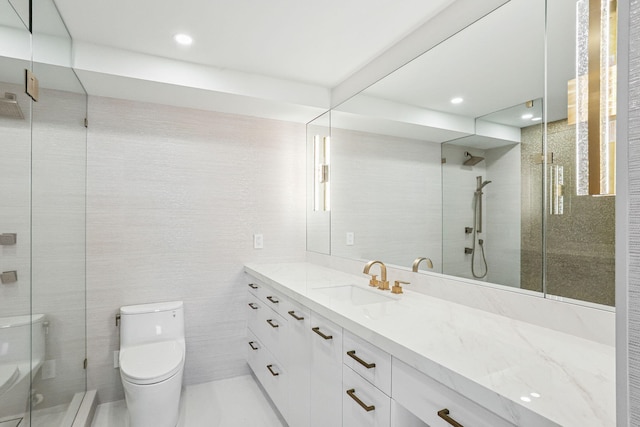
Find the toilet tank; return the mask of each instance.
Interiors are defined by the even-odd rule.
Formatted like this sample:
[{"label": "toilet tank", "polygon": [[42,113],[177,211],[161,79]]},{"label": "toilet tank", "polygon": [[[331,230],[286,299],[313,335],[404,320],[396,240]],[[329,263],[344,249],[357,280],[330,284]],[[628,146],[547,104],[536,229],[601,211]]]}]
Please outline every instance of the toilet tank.
[{"label": "toilet tank", "polygon": [[[36,314],[32,315],[25,315],[0,318],[0,363],[17,362],[21,362],[31,359],[37,363],[43,361],[45,356],[46,316],[43,314]],[[31,346],[33,342],[33,351]]]},{"label": "toilet tank", "polygon": [[184,340],[184,314],[182,301],[174,301],[169,302],[124,306],[120,308],[120,342],[121,348],[129,346],[168,340]]}]

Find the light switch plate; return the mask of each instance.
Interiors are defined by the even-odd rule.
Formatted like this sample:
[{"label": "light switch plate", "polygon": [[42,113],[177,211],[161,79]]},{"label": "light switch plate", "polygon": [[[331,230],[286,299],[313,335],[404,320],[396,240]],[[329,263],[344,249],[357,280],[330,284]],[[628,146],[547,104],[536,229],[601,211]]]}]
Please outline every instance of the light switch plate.
[{"label": "light switch plate", "polygon": [[346,244],[347,246],[351,246],[354,245],[354,232],[347,232],[346,235]]},{"label": "light switch plate", "polygon": [[255,234],[253,235],[254,245],[254,249],[262,249],[264,245],[264,241],[263,236],[262,234]]}]

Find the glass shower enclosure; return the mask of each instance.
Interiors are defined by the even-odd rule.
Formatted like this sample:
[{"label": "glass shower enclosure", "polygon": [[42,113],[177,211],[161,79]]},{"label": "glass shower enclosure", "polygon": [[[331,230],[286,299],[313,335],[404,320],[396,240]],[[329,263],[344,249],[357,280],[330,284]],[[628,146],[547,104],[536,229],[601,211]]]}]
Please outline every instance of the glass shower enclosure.
[{"label": "glass shower enclosure", "polygon": [[[86,170],[86,133],[87,95],[71,67],[71,39],[53,1],[0,0],[0,136],[0,427],[49,426],[72,426],[86,390],[85,236]],[[39,82],[27,95],[28,81],[33,81],[30,72]]]}]

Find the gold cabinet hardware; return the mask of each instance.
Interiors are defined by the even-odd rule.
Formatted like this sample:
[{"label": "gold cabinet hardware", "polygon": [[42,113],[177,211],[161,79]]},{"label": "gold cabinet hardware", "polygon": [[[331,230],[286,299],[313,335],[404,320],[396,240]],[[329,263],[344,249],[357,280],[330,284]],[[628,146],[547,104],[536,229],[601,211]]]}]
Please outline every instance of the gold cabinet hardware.
[{"label": "gold cabinet hardware", "polygon": [[447,408],[445,408],[437,412],[438,416],[446,421],[446,422],[455,427],[465,427],[449,416],[450,412]]},{"label": "gold cabinet hardware", "polygon": [[295,319],[299,321],[302,320],[304,320],[304,317],[297,316],[295,313],[295,311],[291,310],[293,311],[288,311],[288,314]]},{"label": "gold cabinet hardware", "polygon": [[280,326],[276,323],[274,323],[273,319],[267,319],[266,321],[270,326],[274,328],[278,328]]},{"label": "gold cabinet hardware", "polygon": [[330,340],[333,339],[332,335],[325,335],[325,334],[321,332],[319,327],[315,327],[311,330],[326,340]]},{"label": "gold cabinet hardware", "polygon": [[373,405],[367,405],[355,395],[355,389],[350,389],[346,391],[347,395],[348,395],[362,407],[365,411],[369,412],[375,410],[375,406]]},{"label": "gold cabinet hardware", "polygon": [[267,365],[267,368],[273,376],[278,376],[279,374],[279,373],[274,371],[273,369],[273,365]]},{"label": "gold cabinet hardware", "polygon": [[260,288],[259,287],[259,286],[256,285],[252,283],[249,283],[248,286],[253,289],[255,290]]},{"label": "gold cabinet hardware", "polygon": [[260,347],[254,346],[255,342],[253,341],[251,341],[248,343],[252,350],[258,350],[259,348]]},{"label": "gold cabinet hardware", "polygon": [[278,299],[274,299],[274,297],[272,296],[267,296],[267,299],[271,302],[278,305],[279,301]]},{"label": "gold cabinet hardware", "polygon": [[256,310],[260,307],[258,306],[254,303],[248,303],[248,306],[252,308],[254,310]]},{"label": "gold cabinet hardware", "polygon": [[396,280],[395,282],[394,280],[394,285],[392,288],[391,293],[396,294],[402,294],[403,292],[401,285],[401,284],[406,285],[406,284],[410,284],[410,282]]},{"label": "gold cabinet hardware", "polygon": [[357,356],[356,357],[356,352],[355,350],[351,350],[346,353],[347,355],[368,369],[371,369],[376,367],[376,363],[368,363],[363,360]]}]

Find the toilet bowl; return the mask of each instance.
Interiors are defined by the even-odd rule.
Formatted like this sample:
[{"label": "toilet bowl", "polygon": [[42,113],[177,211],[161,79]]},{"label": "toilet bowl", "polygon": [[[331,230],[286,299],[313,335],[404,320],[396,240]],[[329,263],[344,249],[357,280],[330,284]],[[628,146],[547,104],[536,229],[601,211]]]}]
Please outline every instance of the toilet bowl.
[{"label": "toilet bowl", "polygon": [[121,346],[119,358],[121,379],[125,393],[125,398],[131,427],[176,427],[179,417],[179,410],[185,355],[184,324],[182,302],[147,304],[123,307],[120,311],[121,317]]}]

